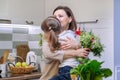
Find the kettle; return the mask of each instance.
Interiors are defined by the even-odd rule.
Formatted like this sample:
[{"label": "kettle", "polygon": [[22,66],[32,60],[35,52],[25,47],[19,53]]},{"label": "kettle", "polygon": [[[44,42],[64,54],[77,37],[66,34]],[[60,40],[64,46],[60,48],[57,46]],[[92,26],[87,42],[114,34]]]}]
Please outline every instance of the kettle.
[{"label": "kettle", "polygon": [[26,62],[27,64],[31,64],[29,63],[34,62],[36,65],[37,61],[37,57],[34,51],[30,51],[27,53]]},{"label": "kettle", "polygon": [[0,64],[0,73],[6,73],[7,71],[7,65],[5,64]]}]

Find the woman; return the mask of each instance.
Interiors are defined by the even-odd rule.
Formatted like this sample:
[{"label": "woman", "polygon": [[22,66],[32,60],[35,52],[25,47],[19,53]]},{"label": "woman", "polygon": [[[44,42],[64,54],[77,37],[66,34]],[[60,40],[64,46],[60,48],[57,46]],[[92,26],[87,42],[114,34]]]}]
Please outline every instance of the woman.
[{"label": "woman", "polygon": [[[58,18],[61,23],[62,29],[62,31],[60,35],[64,36],[65,35],[71,32],[73,32],[74,35],[76,35],[74,33],[77,28],[75,19],[73,14],[70,8],[66,6],[59,6],[53,11],[53,15]],[[70,80],[71,78],[70,77],[70,73],[69,73],[72,68],[78,65],[78,64],[75,58],[70,58],[65,60],[59,65],[59,69],[58,73],[59,75],[54,77],[51,79],[49,80]],[[70,45],[70,43],[62,43],[63,45],[62,44],[62,49],[78,49],[79,47],[79,45],[78,45],[77,41],[73,41],[76,43]],[[73,36],[73,38],[70,37],[72,36],[69,37],[69,35],[68,36],[69,38],[73,40],[75,40],[75,36]],[[62,37],[62,39],[65,39],[65,37]],[[70,35],[73,35],[71,33]],[[70,46],[73,45],[75,46]]]}]

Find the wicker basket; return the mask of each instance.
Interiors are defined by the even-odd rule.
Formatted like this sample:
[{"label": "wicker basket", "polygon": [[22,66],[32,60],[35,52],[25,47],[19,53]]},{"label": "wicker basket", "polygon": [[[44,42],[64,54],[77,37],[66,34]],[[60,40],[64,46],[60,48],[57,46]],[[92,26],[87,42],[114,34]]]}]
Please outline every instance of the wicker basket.
[{"label": "wicker basket", "polygon": [[[31,67],[31,63],[32,64],[36,65],[35,64],[34,62],[31,62],[28,67],[16,67],[15,64],[11,63],[8,63],[9,68],[11,72],[12,73],[23,74],[27,73],[31,73],[35,68],[36,67],[32,65]],[[20,57],[19,56],[19,58],[20,58]],[[21,57],[21,59],[22,59],[22,58]]]},{"label": "wicker basket", "polygon": [[30,67],[26,68],[22,67],[15,67],[11,66],[9,67],[11,72],[14,73],[20,74],[31,73],[34,69],[34,67]]}]

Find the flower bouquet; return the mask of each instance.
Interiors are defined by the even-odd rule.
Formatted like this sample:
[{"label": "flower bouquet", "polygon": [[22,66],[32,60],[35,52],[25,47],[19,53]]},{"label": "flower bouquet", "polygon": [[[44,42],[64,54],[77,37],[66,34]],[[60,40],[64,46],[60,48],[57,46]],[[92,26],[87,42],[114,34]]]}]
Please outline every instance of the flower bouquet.
[{"label": "flower bouquet", "polygon": [[[94,56],[96,56],[100,57],[101,56],[101,52],[104,51],[103,47],[105,46],[100,42],[100,38],[98,36],[94,35],[94,33],[92,31],[88,32],[84,30],[84,31],[77,30],[76,32],[75,32],[79,39],[80,44],[82,48],[89,48],[91,52],[92,52]],[[85,60],[83,58],[79,57],[77,59],[80,63],[84,63]]]},{"label": "flower bouquet", "polygon": [[101,52],[103,51],[103,45],[100,41],[100,38],[94,35],[94,33],[92,31],[88,32],[87,31],[83,31],[80,36],[80,43],[83,48],[88,48],[92,51],[90,52],[93,52],[93,55],[96,56],[101,56]]},{"label": "flower bouquet", "polygon": [[100,57],[101,56],[101,52],[104,51],[103,47],[105,46],[100,42],[100,38],[95,35],[94,34],[92,31],[88,32],[86,31],[82,31],[82,33],[80,30],[75,32],[76,34],[76,35],[80,36],[79,39],[80,37],[79,41],[80,39],[80,45],[84,48],[89,48],[91,52],[93,52],[94,57],[95,56],[99,56]]}]

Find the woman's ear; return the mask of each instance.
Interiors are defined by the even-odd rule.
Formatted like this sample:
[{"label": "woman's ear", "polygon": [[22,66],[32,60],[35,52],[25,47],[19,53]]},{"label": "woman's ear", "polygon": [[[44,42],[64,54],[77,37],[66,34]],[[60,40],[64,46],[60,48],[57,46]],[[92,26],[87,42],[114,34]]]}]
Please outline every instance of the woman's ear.
[{"label": "woman's ear", "polygon": [[69,23],[71,23],[72,19],[73,18],[69,17]]}]

